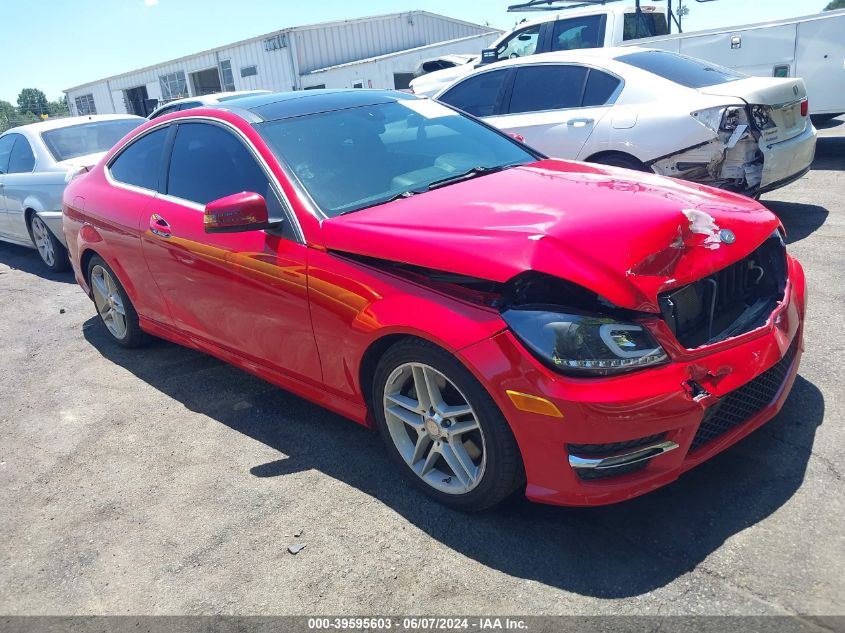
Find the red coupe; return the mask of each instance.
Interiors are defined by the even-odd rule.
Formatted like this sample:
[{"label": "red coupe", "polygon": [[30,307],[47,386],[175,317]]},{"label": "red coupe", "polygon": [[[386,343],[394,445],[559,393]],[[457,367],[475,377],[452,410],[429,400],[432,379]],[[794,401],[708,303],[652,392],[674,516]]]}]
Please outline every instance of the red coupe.
[{"label": "red coupe", "polygon": [[72,180],[64,195],[64,229],[75,273],[116,343],[133,348],[147,333],[207,352],[367,426],[379,428],[390,454],[412,482],[441,502],[464,509],[488,508],[520,489],[532,500],[565,505],[604,504],[628,499],[662,486],[741,439],[775,415],[790,392],[802,351],[805,281],[802,266],[785,252],[783,227],[774,215],[752,200],[723,191],[623,169],[550,159],[472,118],[432,101],[387,91],[343,90],[260,95],[156,118],[124,137],[96,167]]}]

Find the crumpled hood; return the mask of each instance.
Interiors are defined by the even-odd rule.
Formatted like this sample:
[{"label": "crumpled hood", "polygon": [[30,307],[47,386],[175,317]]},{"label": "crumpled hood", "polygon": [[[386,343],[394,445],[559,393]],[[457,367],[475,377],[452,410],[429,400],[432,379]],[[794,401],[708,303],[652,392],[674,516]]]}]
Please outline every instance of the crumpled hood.
[{"label": "crumpled hood", "polygon": [[[461,182],[432,191],[323,221],[324,245],[329,249],[502,282],[528,270],[550,274],[587,287],[619,306],[657,313],[657,293],[699,279],[748,255],[780,225],[778,218],[759,204],[741,196],[685,182],[610,167],[556,160],[546,160]],[[736,240],[728,245],[731,235],[719,232],[730,229]]]}]

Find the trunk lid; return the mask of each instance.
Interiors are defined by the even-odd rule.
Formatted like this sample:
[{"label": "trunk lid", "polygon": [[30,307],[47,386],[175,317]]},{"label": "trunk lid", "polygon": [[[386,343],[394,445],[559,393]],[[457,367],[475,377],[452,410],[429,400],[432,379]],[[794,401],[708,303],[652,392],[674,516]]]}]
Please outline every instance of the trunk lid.
[{"label": "trunk lid", "polygon": [[[776,217],[759,204],[744,197],[697,185],[608,167],[555,160],[546,160],[477,178],[324,221],[323,238],[328,249],[501,282],[529,270],[551,274],[589,288],[622,308],[658,312],[657,293],[700,279],[747,256],[780,225]],[[737,238],[729,245],[719,240],[721,229],[729,229]]]},{"label": "trunk lid", "polygon": [[766,111],[770,120],[768,124],[756,120],[763,134],[763,140],[768,144],[784,141],[799,135],[805,130],[809,117],[801,114],[801,103],[807,96],[805,84],[801,78],[782,78],[750,77],[745,79],[697,89],[702,93],[717,96],[735,97],[742,99],[752,106],[756,105],[767,106]]}]

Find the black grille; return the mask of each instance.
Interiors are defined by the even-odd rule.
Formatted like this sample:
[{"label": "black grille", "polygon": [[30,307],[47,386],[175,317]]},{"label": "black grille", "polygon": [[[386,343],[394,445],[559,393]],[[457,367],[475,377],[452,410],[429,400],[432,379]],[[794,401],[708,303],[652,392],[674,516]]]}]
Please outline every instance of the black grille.
[{"label": "black grille", "polygon": [[690,349],[738,335],[763,325],[772,311],[783,297],[786,279],[785,249],[779,234],[775,234],[747,257],[702,279],[677,289],[659,295],[660,308],[664,319],[681,344]]},{"label": "black grille", "polygon": [[[661,441],[666,438],[666,433],[658,434],[636,439],[620,442],[604,444],[568,444],[567,448],[571,454],[583,457],[603,457],[621,453],[630,452],[642,447]],[[604,469],[576,469],[577,476],[583,480],[595,480],[619,476],[644,469],[652,460],[645,460],[636,463]]]},{"label": "black grille", "polygon": [[714,405],[707,409],[689,450],[693,451],[737,427],[766,407],[774,400],[785,380],[796,354],[798,342],[797,335],[784,357],[772,367],[747,383],[724,396]]}]

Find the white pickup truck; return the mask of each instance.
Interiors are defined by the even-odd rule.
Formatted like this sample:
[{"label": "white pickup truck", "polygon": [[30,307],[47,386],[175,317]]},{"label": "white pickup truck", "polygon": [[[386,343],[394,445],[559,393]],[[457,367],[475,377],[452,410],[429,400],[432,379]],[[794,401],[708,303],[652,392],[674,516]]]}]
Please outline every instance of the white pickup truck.
[{"label": "white pickup truck", "polygon": [[688,33],[669,34],[669,21],[666,8],[654,5],[638,5],[633,1],[610,4],[548,11],[540,19],[521,23],[468,63],[418,77],[410,84],[414,93],[431,96],[481,63],[490,63],[540,53],[562,50],[632,45],[669,50],[738,70],[753,76],[802,77],[807,88],[810,112],[816,120],[830,118],[845,112],[845,10],[830,11],[803,17]]}]

